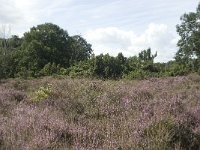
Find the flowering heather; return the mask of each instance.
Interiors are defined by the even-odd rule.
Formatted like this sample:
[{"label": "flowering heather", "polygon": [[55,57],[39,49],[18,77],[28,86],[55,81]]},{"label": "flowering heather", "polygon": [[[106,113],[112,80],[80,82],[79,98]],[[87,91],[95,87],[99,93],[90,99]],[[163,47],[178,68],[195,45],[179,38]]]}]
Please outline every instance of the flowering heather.
[{"label": "flowering heather", "polygon": [[[27,80],[14,79],[6,80],[0,82],[0,150],[45,150],[49,149],[56,150],[72,149],[79,150],[91,150],[95,149],[100,150],[111,150],[115,149],[122,150],[134,149],[143,150],[167,150],[171,149],[180,150],[200,150],[200,76],[196,75],[190,75],[182,77],[156,78],[140,81],[131,81],[127,80],[113,81],[107,81],[83,79],[75,79],[46,77],[41,79]],[[49,84],[51,86],[49,91]]]}]

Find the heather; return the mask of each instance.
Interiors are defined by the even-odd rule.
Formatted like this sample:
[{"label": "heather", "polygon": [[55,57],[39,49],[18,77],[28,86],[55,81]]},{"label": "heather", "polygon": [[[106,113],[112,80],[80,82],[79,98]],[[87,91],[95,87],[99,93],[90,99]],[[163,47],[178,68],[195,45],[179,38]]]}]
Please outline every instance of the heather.
[{"label": "heather", "polygon": [[116,57],[109,54],[103,54],[95,55],[91,44],[79,35],[69,35],[67,31],[52,23],[46,23],[38,25],[25,32],[22,37],[6,35],[6,28],[1,30],[0,41],[0,150],[62,150],[67,149],[88,150],[92,149],[103,150],[132,150],[200,150],[200,144],[200,55],[200,22],[200,4],[199,2],[196,12],[185,13],[180,19],[181,23],[176,26],[177,32],[180,36],[177,44],[178,48],[173,60],[166,62],[154,62],[155,58],[160,54],[148,48],[139,51],[133,48],[138,54],[126,57],[120,52]]},{"label": "heather", "polygon": [[13,150],[17,149],[21,150],[66,149],[103,149],[116,149],[120,150],[127,149],[144,149],[153,150],[157,149],[196,150],[200,149],[200,91],[200,76],[193,74],[188,76],[160,78],[151,78],[147,80],[123,80],[115,81],[111,80],[73,79],[66,77],[47,77],[29,80],[17,79],[13,79],[1,80],[0,85],[0,149],[4,149]]}]

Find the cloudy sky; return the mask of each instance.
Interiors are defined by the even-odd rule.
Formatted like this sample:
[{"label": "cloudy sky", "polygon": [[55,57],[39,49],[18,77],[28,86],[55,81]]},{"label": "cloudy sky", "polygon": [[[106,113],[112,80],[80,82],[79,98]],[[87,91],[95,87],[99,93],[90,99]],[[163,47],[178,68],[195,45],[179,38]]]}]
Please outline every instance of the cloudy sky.
[{"label": "cloudy sky", "polygon": [[0,0],[1,7],[0,12],[0,26],[10,26],[11,30],[11,34],[15,34],[21,36],[33,26],[47,22],[52,22],[67,30],[70,35],[80,34],[91,44],[95,54],[108,53],[115,56],[121,51],[126,56],[130,56],[137,55],[142,50],[151,47],[153,52],[158,51],[158,56],[155,61],[165,62],[172,59],[177,50],[176,43],[179,38],[176,32],[176,25],[180,23],[180,16],[186,12],[195,11],[200,0],[30,0],[32,1],[24,0]]}]

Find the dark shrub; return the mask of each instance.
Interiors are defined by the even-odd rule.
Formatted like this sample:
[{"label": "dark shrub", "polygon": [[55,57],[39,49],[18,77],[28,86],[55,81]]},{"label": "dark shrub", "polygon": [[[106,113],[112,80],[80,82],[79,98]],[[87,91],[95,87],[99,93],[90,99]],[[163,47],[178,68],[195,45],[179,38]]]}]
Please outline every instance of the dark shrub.
[{"label": "dark shrub", "polygon": [[142,143],[143,147],[149,147],[152,149],[170,149],[168,148],[174,149],[178,146],[180,149],[187,150],[199,150],[200,146],[200,135],[199,135],[195,133],[189,128],[181,124],[175,124],[171,122],[162,120],[159,122],[157,122],[151,125],[143,131],[143,135],[145,139],[145,143]]}]

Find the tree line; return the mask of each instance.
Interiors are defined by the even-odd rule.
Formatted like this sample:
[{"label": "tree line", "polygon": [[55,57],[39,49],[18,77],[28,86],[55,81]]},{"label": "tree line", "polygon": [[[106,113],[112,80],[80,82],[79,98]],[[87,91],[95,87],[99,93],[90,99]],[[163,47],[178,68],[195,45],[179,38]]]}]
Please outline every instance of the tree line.
[{"label": "tree line", "polygon": [[52,75],[68,75],[72,77],[91,77],[109,79],[119,79],[123,78],[132,79],[142,79],[150,77],[175,76],[180,75],[185,75],[194,72],[200,73],[200,5],[199,3],[196,12],[185,14],[181,17],[181,24],[177,26],[177,31],[180,36],[180,39],[177,44],[179,48],[175,56],[175,60],[164,63],[155,63],[154,60],[158,53],[152,54],[151,48],[141,51],[137,56],[127,57],[120,53],[115,57],[108,54],[102,54],[95,56],[90,44],[82,37],[78,35],[71,36],[64,30],[55,24],[49,23],[42,24],[32,28],[21,37],[14,35],[10,38],[4,37],[0,38],[0,79],[5,78],[10,78],[21,77],[25,78],[30,77],[36,77]]}]

